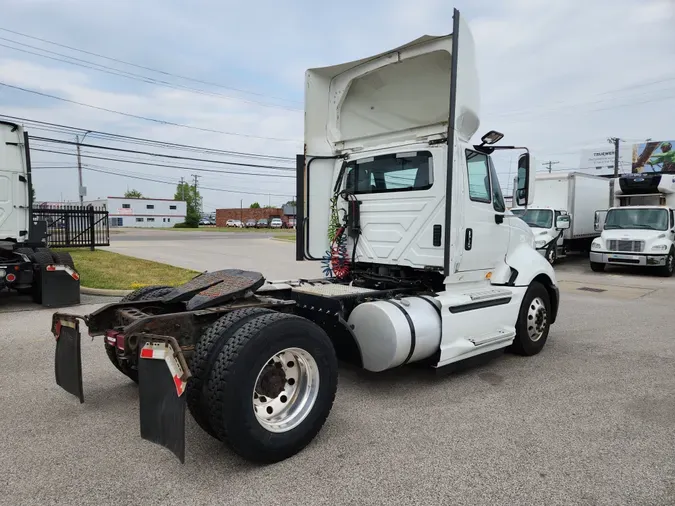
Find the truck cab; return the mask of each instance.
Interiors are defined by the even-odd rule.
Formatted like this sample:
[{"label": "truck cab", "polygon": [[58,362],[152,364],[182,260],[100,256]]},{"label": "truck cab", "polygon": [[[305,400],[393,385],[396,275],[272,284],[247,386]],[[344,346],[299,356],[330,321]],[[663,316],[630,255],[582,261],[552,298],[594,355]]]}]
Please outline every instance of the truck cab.
[{"label": "truck cab", "polygon": [[[511,346],[517,334],[523,335],[519,318],[535,290],[546,294],[546,314],[554,322],[558,303],[557,280],[549,262],[535,250],[535,236],[529,226],[507,210],[490,154],[497,149],[520,149],[515,200],[520,207],[533,204],[536,165],[527,149],[497,145],[503,134],[490,130],[474,143],[471,138],[479,131],[479,87],[473,39],[468,27],[455,11],[453,34],[445,36],[424,36],[401,47],[361,60],[306,71],[305,152],[298,157],[298,213],[297,260],[323,261],[325,275],[338,282],[355,274],[349,285],[383,289],[418,286],[433,294],[441,316],[442,338],[433,363],[437,368],[487,351]],[[360,349],[383,348],[379,338],[355,326],[354,333]]]},{"label": "truck cab", "polygon": [[564,231],[568,229],[570,225],[570,217],[565,209],[556,209],[548,207],[542,207],[532,206],[527,208],[515,208],[510,211],[524,221],[531,229],[534,235],[534,245],[537,251],[548,260],[551,265],[555,264],[557,259],[565,256],[567,252],[565,244]]},{"label": "truck cab", "polygon": [[652,267],[661,275],[671,277],[675,268],[675,174],[664,174],[660,173],[648,174],[627,174],[615,180],[615,193],[614,206],[606,211],[597,213],[597,228],[602,231],[601,236],[593,241],[590,255],[591,269],[597,272],[603,271],[608,264],[615,265]]}]

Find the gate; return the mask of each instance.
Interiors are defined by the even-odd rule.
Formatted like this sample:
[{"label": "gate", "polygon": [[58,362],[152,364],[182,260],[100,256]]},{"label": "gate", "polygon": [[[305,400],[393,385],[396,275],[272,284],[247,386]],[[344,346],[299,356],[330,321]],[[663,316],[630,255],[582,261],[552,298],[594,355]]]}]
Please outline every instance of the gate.
[{"label": "gate", "polygon": [[50,248],[60,248],[89,247],[92,251],[97,246],[110,246],[108,212],[104,207],[82,206],[53,205],[32,208],[33,222],[45,221],[47,225],[47,243]]}]

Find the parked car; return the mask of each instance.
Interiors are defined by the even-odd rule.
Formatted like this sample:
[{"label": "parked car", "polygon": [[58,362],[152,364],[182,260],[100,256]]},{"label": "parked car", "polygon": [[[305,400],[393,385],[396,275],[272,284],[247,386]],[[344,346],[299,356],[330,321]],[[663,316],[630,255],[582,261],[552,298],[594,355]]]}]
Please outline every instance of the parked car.
[{"label": "parked car", "polygon": [[239,228],[243,228],[243,223],[239,220],[233,220],[234,222],[234,227]]},{"label": "parked car", "polygon": [[243,226],[240,220],[232,219],[228,219],[226,222],[226,227],[233,227],[240,228]]},{"label": "parked car", "polygon": [[279,218],[272,218],[269,224],[270,228],[282,228],[282,220]]},{"label": "parked car", "polygon": [[255,228],[257,224],[256,220],[254,219],[248,219],[247,221],[246,219],[245,226],[247,228]]},{"label": "parked car", "polygon": [[267,228],[268,226],[268,220],[264,218],[262,218],[257,221],[256,228]]},{"label": "parked car", "polygon": [[199,225],[213,225],[213,223],[208,219],[206,218],[204,218],[199,221]]},{"label": "parked car", "polygon": [[295,228],[296,224],[296,219],[294,218],[288,218],[287,221],[283,222],[283,228]]}]

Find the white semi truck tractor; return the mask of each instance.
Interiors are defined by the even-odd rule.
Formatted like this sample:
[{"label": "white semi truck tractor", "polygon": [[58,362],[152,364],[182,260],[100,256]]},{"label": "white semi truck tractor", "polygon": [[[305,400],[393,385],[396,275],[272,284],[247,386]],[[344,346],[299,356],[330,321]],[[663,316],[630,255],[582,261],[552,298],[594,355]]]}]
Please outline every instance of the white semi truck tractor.
[{"label": "white semi truck tractor", "polygon": [[610,179],[571,171],[556,173],[538,173],[535,182],[535,198],[531,206],[516,208],[511,210],[531,227],[535,237],[535,247],[552,265],[571,252],[589,252],[592,241],[600,235],[595,226],[595,212],[606,207],[609,197]]},{"label": "white semi truck tractor", "polygon": [[[232,269],[202,274],[181,287],[149,287],[85,316],[55,313],[51,327],[56,340],[56,383],[83,401],[80,353],[79,321],[84,320],[91,336],[102,336],[112,364],[139,384],[141,437],[170,448],[181,460],[184,456],[184,406],[203,429],[248,460],[273,463],[294,455],[313,439],[330,413],[337,386],[337,357],[375,373],[416,363],[438,369],[476,356],[508,349],[525,356],[540,353],[558,313],[559,293],[553,268],[535,249],[531,228],[507,211],[490,154],[496,149],[519,149],[494,145],[503,135],[491,130],[477,143],[470,141],[479,128],[479,88],[472,35],[456,10],[452,35],[419,38],[406,45],[356,61],[306,71],[304,153],[297,156],[297,259],[323,262],[326,277],[310,280],[265,281],[260,273]],[[535,165],[524,147],[520,156],[516,198],[521,206],[532,203]]]},{"label": "white semi truck tractor", "polygon": [[602,231],[601,236],[593,241],[590,256],[590,264],[592,271],[603,272],[607,265],[638,266],[649,267],[662,276],[671,277],[675,268],[675,173],[641,173],[623,175],[615,180],[615,194],[613,208],[596,212],[596,228]]},{"label": "white semi truck tractor", "polygon": [[69,253],[53,251],[47,247],[47,221],[33,219],[32,198],[32,175],[30,161],[29,136],[20,125],[5,121],[0,121],[0,291],[9,291],[20,294],[31,295],[33,301],[47,307],[61,307],[80,303],[80,287],[79,276]]}]

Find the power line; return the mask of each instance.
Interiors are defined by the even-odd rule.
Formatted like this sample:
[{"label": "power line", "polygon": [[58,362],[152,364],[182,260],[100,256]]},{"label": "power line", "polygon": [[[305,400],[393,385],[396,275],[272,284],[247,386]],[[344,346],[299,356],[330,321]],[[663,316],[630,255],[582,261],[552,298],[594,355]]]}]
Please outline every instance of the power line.
[{"label": "power line", "polygon": [[294,157],[286,157],[257,153],[253,153],[202,147],[193,145],[182,144],[145,138],[94,130],[47,122],[0,114],[1,117],[31,125],[45,125],[52,128],[40,127],[32,126],[31,128],[41,129],[60,133],[71,134],[78,132],[89,132],[90,136],[107,140],[134,144],[147,145],[154,145],[179,150],[202,152],[210,154],[238,156],[245,157],[295,161]]},{"label": "power line", "polygon": [[[168,184],[176,186],[176,183],[169,182],[141,176],[133,176],[122,174],[113,170],[104,170],[99,168],[95,168],[89,165],[82,167],[86,170],[122,177],[153,182],[157,183]],[[288,197],[293,195],[291,194],[270,194],[267,192],[255,192],[237,191],[228,189],[207,187],[202,187],[202,189],[230,193],[254,195],[271,195],[283,197]]]},{"label": "power line", "polygon": [[282,98],[232,87],[228,87],[217,83],[206,81],[161,70],[136,64],[119,59],[88,51],[52,41],[5,28],[0,27],[0,30],[27,38],[67,49],[89,55],[141,69],[198,83],[247,94],[270,98],[283,101],[298,103],[297,101]]},{"label": "power line", "polygon": [[[4,47],[10,49],[52,60],[66,63],[129,79],[155,85],[163,86],[178,90],[182,90],[194,93],[259,105],[266,107],[278,108],[297,112],[302,110],[298,108],[272,104],[225,95],[221,93],[207,91],[144,76],[117,69],[60,53],[51,51],[1,37],[0,40],[4,40],[16,44],[63,57],[59,58],[17,47],[15,47],[0,43],[0,47]],[[70,62],[68,59],[75,60]]]},{"label": "power line", "polygon": [[49,94],[1,82],[0,85],[9,88],[73,104],[118,115],[160,124],[196,130],[205,132],[242,137],[276,141],[285,142],[291,142],[300,143],[296,139],[268,137],[237,133],[199,127],[153,118],[133,114],[110,109],[80,102]]},{"label": "power line", "polygon": [[[253,164],[237,162],[233,162],[218,160],[213,160],[158,153],[120,148],[98,145],[79,143],[79,146],[105,150],[115,151],[174,159],[229,165],[246,167],[265,168],[273,170],[294,171],[295,169],[291,167],[287,167],[272,165]],[[78,145],[78,143],[65,140],[33,136],[30,137],[36,140],[46,142],[70,145]]]},{"label": "power line", "polygon": [[[128,160],[117,158],[105,157],[88,154],[83,154],[82,156],[87,158],[142,165],[169,168],[173,168],[179,170],[190,170],[202,172],[208,172],[224,174],[233,174],[255,176],[275,177],[280,178],[290,178],[295,179],[295,175],[289,175],[266,173],[260,173],[209,169],[175,165],[154,163],[145,161]],[[31,147],[31,151],[44,152],[69,156],[77,156],[77,153],[73,153],[65,151],[60,151],[38,148],[40,147]]]}]

